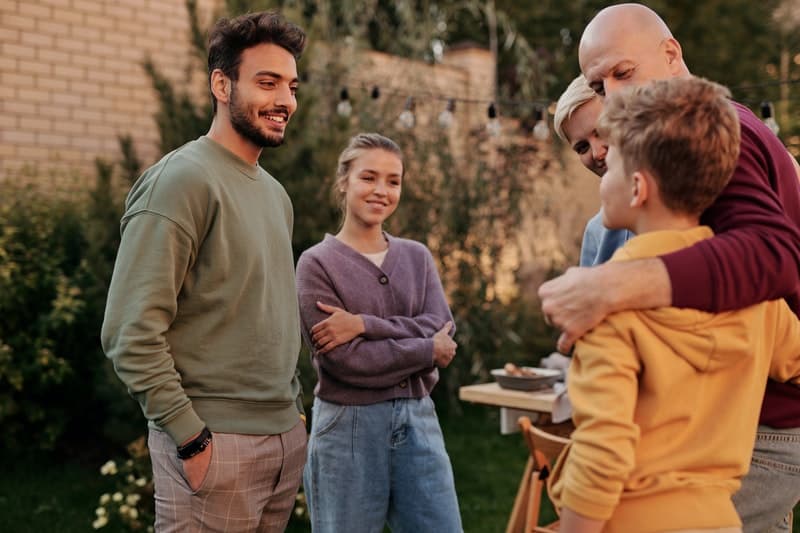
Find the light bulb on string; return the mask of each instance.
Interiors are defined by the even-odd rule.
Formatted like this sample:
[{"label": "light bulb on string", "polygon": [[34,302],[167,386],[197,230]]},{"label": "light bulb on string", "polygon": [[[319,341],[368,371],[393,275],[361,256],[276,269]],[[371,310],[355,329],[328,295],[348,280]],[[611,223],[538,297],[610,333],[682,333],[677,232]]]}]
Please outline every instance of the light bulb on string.
[{"label": "light bulb on string", "polygon": [[337,113],[342,117],[349,117],[352,111],[352,106],[349,100],[349,95],[347,87],[341,89],[340,95],[340,99],[337,105]]},{"label": "light bulb on string", "polygon": [[777,136],[780,130],[780,129],[775,119],[771,102],[767,101],[763,101],[760,106],[761,110],[762,119],[766,126]]},{"label": "light bulb on string", "polygon": [[489,135],[495,137],[500,135],[501,131],[501,127],[499,119],[497,117],[497,110],[493,101],[489,106],[487,110],[488,121],[486,125],[486,128]]},{"label": "light bulb on string", "polygon": [[415,105],[413,97],[408,97],[405,104],[403,111],[399,115],[397,120],[399,127],[406,129],[410,129],[414,128],[416,121],[415,117],[414,112]]},{"label": "light bulb on string", "polygon": [[455,100],[450,98],[447,103],[446,108],[439,114],[438,119],[439,126],[445,129],[449,128],[452,124],[454,120]]},{"label": "light bulb on string", "polygon": [[533,134],[534,138],[540,141],[547,141],[550,137],[550,130],[548,124],[548,120],[545,114],[547,112],[543,108],[537,107],[534,113],[535,124],[533,128]]}]

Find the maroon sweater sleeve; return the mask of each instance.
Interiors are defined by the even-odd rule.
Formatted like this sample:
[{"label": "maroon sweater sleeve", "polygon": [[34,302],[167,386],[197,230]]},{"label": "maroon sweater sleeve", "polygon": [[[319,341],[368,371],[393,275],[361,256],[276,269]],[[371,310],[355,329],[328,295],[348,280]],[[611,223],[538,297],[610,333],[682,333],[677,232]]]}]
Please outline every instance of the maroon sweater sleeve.
[{"label": "maroon sweater sleeve", "polygon": [[789,155],[779,140],[744,106],[734,103],[740,116],[742,135],[740,158],[730,183],[712,206],[702,215],[701,222],[712,227],[717,236],[663,257],[672,285],[672,305],[716,312],[741,308],[771,299],[785,298],[796,314],[800,311],[798,295],[800,274],[800,184]]}]

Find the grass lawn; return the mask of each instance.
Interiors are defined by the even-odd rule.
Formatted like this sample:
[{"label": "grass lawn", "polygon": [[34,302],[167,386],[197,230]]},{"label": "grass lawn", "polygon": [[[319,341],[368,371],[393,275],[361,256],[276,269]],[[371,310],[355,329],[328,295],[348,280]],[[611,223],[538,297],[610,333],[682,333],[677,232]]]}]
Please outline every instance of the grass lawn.
[{"label": "grass lawn", "polygon": [[[449,454],[452,459],[465,533],[493,533],[505,531],[506,523],[527,457],[527,451],[519,435],[500,436],[498,411],[493,408],[465,405],[464,416],[442,416],[441,421]],[[90,531],[99,495],[107,489],[107,482],[98,472],[103,460],[94,465],[84,461],[58,462],[38,457],[12,460],[0,458],[0,532],[35,533],[54,531],[65,533]],[[309,525],[294,520],[287,531],[297,533],[310,531]],[[795,528],[800,527],[800,506],[795,511]],[[548,512],[544,519],[550,519],[552,515]],[[100,531],[114,531],[106,527]]]}]

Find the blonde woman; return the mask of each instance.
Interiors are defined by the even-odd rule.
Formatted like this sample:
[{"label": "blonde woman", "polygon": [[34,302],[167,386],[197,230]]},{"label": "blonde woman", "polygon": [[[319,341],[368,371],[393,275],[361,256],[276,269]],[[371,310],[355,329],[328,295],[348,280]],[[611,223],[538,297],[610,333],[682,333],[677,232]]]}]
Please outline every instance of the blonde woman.
[{"label": "blonde woman", "polygon": [[452,471],[430,393],[438,380],[438,368],[447,367],[455,354],[456,344],[452,339],[453,321],[431,253],[421,243],[392,236],[383,230],[383,223],[398,207],[405,173],[401,150],[392,140],[377,134],[361,134],[353,137],[339,158],[335,187],[345,214],[341,230],[303,253],[296,268],[303,336],[311,349],[318,380],[304,481],[313,530],[318,533],[351,531],[380,533],[387,522],[393,532],[457,532],[462,530]]}]

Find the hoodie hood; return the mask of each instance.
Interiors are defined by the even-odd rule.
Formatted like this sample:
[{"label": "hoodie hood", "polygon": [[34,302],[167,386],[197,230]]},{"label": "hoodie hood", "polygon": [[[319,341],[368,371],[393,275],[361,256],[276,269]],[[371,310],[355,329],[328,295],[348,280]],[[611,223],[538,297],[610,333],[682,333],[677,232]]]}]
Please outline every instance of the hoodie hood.
[{"label": "hoodie hood", "polygon": [[[731,312],[714,314],[696,310],[666,307],[638,312],[638,316],[653,336],[699,371],[712,371],[734,363],[750,351],[744,347],[753,346],[751,328],[743,327],[741,313]],[[634,237],[615,253],[610,261],[622,261],[655,257],[681,249],[713,236],[712,230],[706,226],[699,226],[693,229],[682,231],[659,231],[647,233]]]}]

